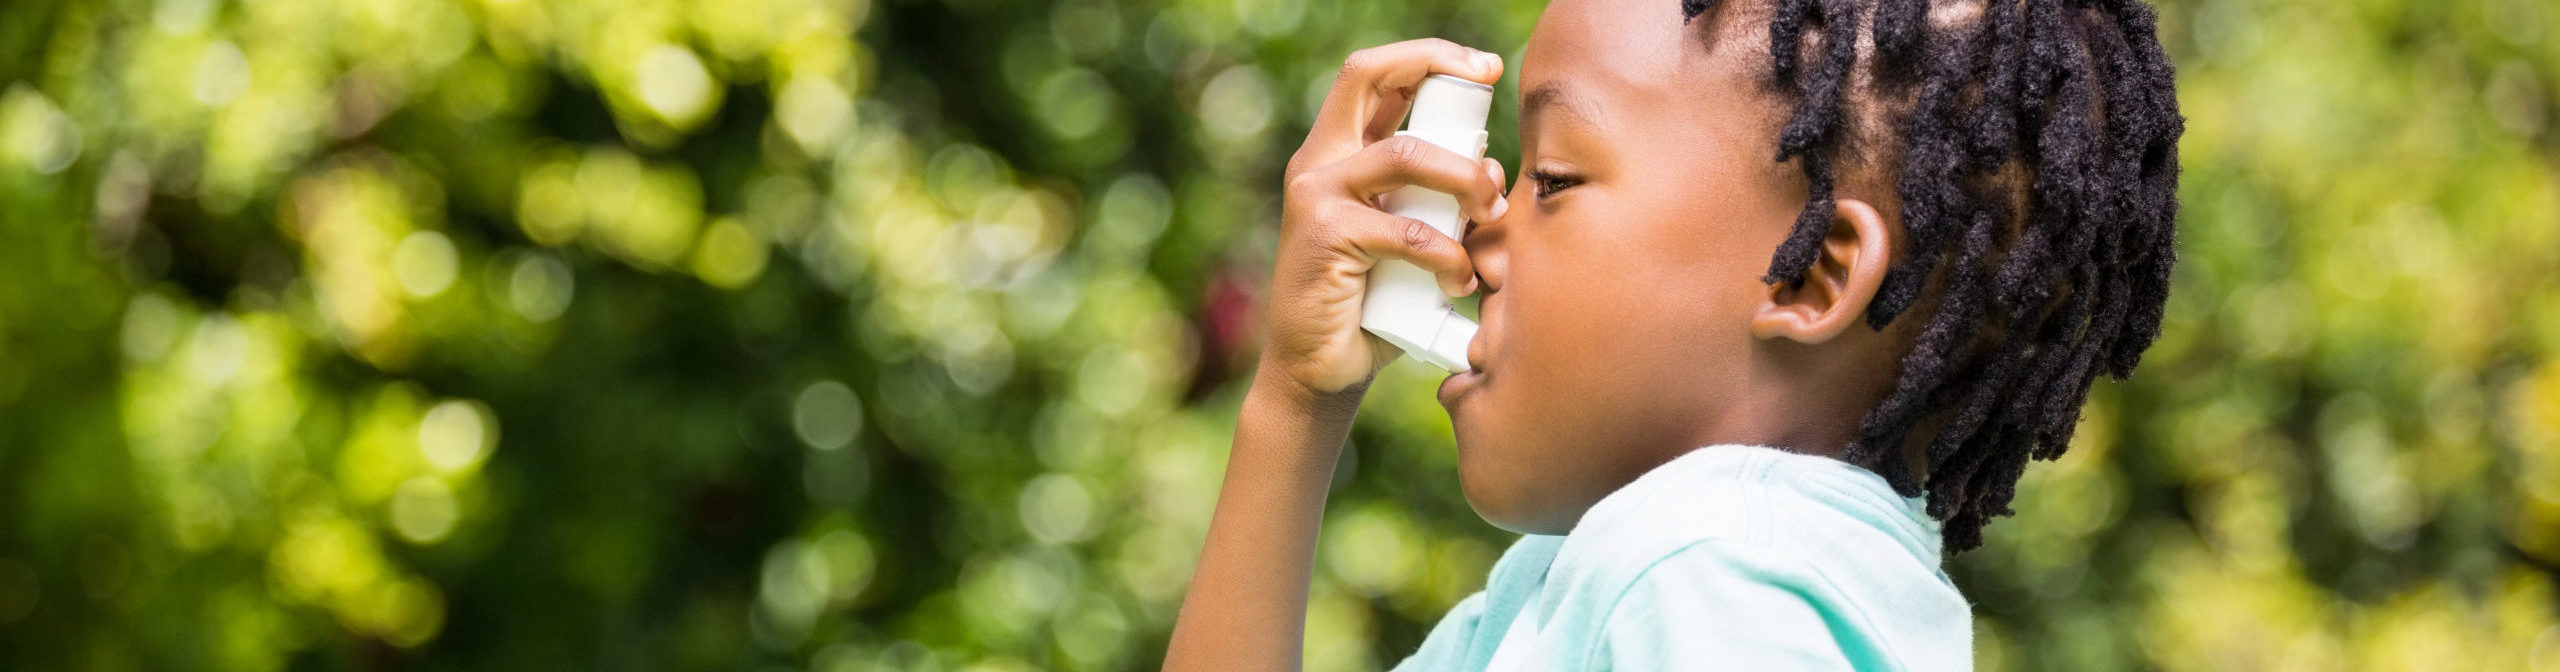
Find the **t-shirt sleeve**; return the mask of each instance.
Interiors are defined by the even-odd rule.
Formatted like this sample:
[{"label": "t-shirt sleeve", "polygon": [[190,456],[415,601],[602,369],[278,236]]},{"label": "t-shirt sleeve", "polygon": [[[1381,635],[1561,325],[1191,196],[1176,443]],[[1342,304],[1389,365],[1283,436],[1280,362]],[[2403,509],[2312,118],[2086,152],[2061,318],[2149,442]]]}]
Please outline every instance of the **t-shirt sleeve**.
[{"label": "t-shirt sleeve", "polygon": [[1449,610],[1427,635],[1423,643],[1416,652],[1396,665],[1391,672],[1426,672],[1457,671],[1463,665],[1469,642],[1486,608],[1486,594],[1480,591],[1463,599]]},{"label": "t-shirt sleeve", "polygon": [[1607,612],[1595,660],[1611,670],[1852,670],[1857,643],[1843,640],[1841,627],[1853,627],[1838,611],[1837,600],[1808,569],[1779,556],[1709,541],[1693,545],[1666,557],[1643,571]]}]

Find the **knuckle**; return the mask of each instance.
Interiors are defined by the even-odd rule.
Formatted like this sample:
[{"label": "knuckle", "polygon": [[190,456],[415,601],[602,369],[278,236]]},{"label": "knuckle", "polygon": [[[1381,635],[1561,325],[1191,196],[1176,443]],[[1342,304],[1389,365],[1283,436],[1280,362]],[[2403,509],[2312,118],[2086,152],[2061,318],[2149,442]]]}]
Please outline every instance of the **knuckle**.
[{"label": "knuckle", "polygon": [[1308,194],[1313,180],[1310,176],[1310,172],[1293,165],[1286,172],[1283,179],[1282,186],[1284,196],[1291,199],[1302,198]]},{"label": "knuckle", "polygon": [[1411,170],[1419,167],[1423,162],[1424,143],[1409,136],[1398,136],[1382,142],[1384,159],[1389,166],[1398,170]]},{"label": "knuckle", "polygon": [[1409,250],[1418,253],[1429,251],[1434,247],[1436,232],[1426,223],[1418,219],[1406,218],[1399,241]]},{"label": "knuckle", "polygon": [[1283,199],[1308,201],[1323,198],[1343,181],[1338,167],[1322,166],[1300,166],[1293,169],[1291,174],[1284,178],[1283,189]]},{"label": "knuckle", "polygon": [[1352,52],[1346,57],[1338,74],[1337,83],[1346,83],[1359,79],[1361,75],[1375,70],[1379,56],[1375,47]]},{"label": "knuckle", "polygon": [[1295,199],[1295,203],[1320,203],[1341,185],[1341,177],[1328,169],[1298,169],[1298,174],[1290,174],[1287,182],[1280,182],[1280,196],[1285,204]]}]

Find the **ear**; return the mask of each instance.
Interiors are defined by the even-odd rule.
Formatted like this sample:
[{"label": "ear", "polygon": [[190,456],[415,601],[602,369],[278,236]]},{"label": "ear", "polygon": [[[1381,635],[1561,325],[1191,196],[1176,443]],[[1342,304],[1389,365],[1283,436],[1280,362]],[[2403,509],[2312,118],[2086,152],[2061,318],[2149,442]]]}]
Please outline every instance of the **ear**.
[{"label": "ear", "polygon": [[1831,226],[1821,244],[1819,255],[1799,286],[1770,285],[1766,299],[1751,318],[1751,334],[1758,339],[1787,339],[1806,344],[1826,343],[1859,322],[1875,297],[1891,262],[1892,230],[1874,207],[1858,199],[1836,198]]}]

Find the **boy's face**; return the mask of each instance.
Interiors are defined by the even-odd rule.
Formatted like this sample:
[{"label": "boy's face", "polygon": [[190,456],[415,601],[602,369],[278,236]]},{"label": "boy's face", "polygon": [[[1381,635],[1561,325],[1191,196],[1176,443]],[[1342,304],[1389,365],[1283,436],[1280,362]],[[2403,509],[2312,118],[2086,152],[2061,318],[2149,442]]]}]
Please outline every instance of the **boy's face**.
[{"label": "boy's face", "polygon": [[1645,471],[1689,449],[1737,436],[1737,421],[1786,411],[1754,396],[1766,355],[1750,333],[1751,314],[1771,296],[1760,278],[1807,195],[1797,167],[1771,161],[1784,108],[1761,85],[1767,47],[1728,44],[1709,52],[1670,0],[1558,0],[1539,19],[1520,67],[1522,156],[1506,219],[1474,229],[1465,240],[1484,284],[1481,333],[1469,348],[1475,370],[1450,377],[1439,391],[1454,420],[1463,488],[1472,506],[1489,521],[1512,531],[1557,534],[1569,531],[1591,504]]}]

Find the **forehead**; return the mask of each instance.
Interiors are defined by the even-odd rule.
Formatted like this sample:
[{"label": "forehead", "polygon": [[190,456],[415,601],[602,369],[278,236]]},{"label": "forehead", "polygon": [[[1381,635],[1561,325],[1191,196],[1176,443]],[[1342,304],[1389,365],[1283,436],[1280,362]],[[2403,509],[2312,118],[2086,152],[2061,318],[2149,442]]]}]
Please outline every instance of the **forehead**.
[{"label": "forehead", "polygon": [[1758,55],[1765,61],[1766,45],[1753,45],[1745,35],[1718,35],[1713,50],[1706,41],[1709,20],[1732,26],[1750,21],[1751,3],[1725,2],[1727,9],[1700,16],[1695,25],[1685,19],[1678,0],[1556,0],[1542,14],[1528,42],[1521,67],[1521,92],[1558,89],[1608,112],[1614,121],[1641,112],[1692,118],[1702,114],[1728,116],[1761,102],[1763,90],[1748,59]]},{"label": "forehead", "polygon": [[1656,82],[1675,74],[1686,48],[1688,36],[1677,0],[1558,0],[1549,5],[1532,31],[1523,65],[1524,80],[1538,74],[1593,83]]}]

